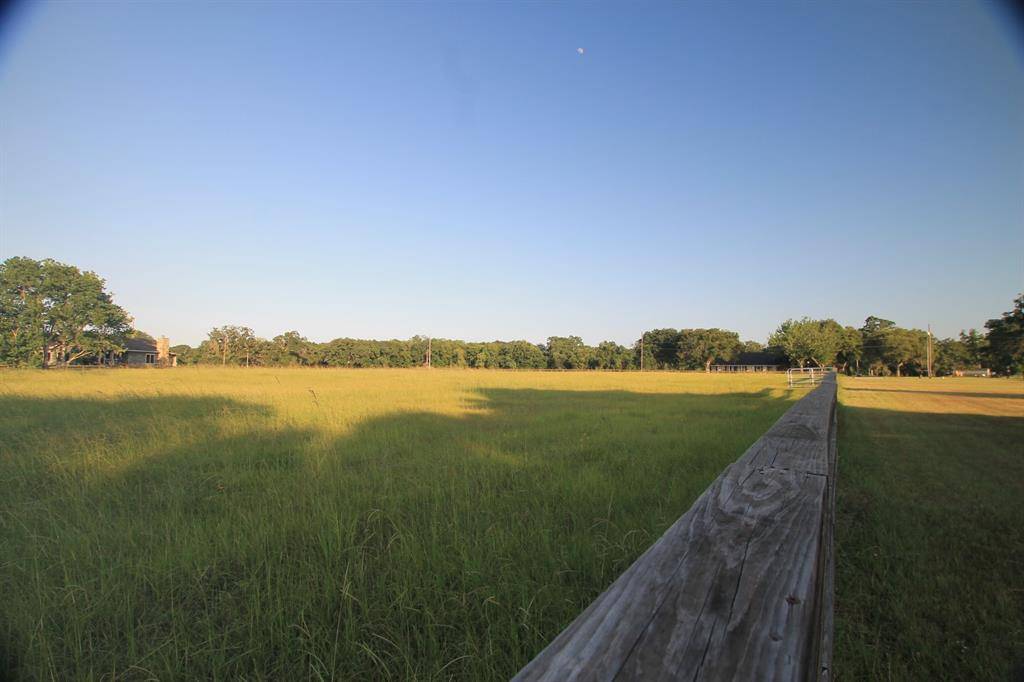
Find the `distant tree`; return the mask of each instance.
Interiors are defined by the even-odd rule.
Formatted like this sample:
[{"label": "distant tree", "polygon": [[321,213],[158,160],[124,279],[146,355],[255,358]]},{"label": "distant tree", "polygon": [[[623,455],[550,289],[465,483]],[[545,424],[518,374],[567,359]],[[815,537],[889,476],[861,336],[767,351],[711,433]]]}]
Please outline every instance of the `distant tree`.
[{"label": "distant tree", "polygon": [[291,358],[285,354],[279,346],[272,341],[259,337],[255,337],[250,344],[248,363],[251,366],[283,366],[292,365]]},{"label": "distant tree", "polygon": [[603,341],[598,344],[591,356],[590,363],[590,367],[594,369],[619,370],[629,368],[632,364],[632,352],[627,348],[612,341]]},{"label": "distant tree", "polygon": [[859,341],[858,336],[849,335],[846,329],[833,319],[819,320],[819,336],[816,351],[812,358],[820,367],[842,364],[839,355],[845,349],[854,356],[859,352]]},{"label": "distant tree", "polygon": [[[432,366],[437,367],[467,367],[465,343],[461,341],[445,339],[432,339]],[[544,366],[543,354],[541,353],[542,362],[541,366]]]},{"label": "distant tree", "polygon": [[467,360],[471,368],[484,369],[494,363],[496,366],[497,358],[492,359],[489,354],[487,344],[483,343],[471,343],[467,345]]},{"label": "distant tree", "polygon": [[515,369],[513,358],[509,355],[507,343],[499,341],[494,341],[483,344],[487,355],[488,360],[485,367],[489,368],[510,369]]},{"label": "distant tree", "polygon": [[868,366],[870,374],[881,374],[888,373],[888,367],[883,357],[885,352],[886,334],[887,330],[897,327],[893,321],[874,316],[869,316],[861,328],[862,342],[862,362]]},{"label": "distant tree", "polygon": [[42,365],[69,365],[84,357],[112,350],[122,350],[125,338],[131,331],[131,319],[125,311],[114,303],[112,297],[105,289],[105,281],[94,273],[48,259],[37,261],[27,258],[13,257],[0,264],[0,361],[11,364]]},{"label": "distant tree", "polygon": [[811,323],[807,317],[802,321],[787,318],[769,338],[769,345],[780,347],[792,363],[802,367],[808,362],[813,352],[813,345],[811,329],[812,324],[803,324],[804,321]]},{"label": "distant tree", "polygon": [[199,363],[201,359],[201,354],[198,348],[194,348],[186,344],[180,344],[170,347],[170,352],[177,355],[177,365],[190,365]]},{"label": "distant tree", "polygon": [[937,375],[951,375],[957,370],[972,367],[971,354],[963,340],[951,339],[940,339],[934,343],[935,355],[933,362],[933,368]]},{"label": "distant tree", "polygon": [[895,327],[895,322],[874,316],[870,316],[866,319],[861,331],[866,335],[870,335],[884,330],[888,328]]},{"label": "distant tree", "polygon": [[306,366],[315,364],[317,359],[316,344],[312,343],[296,331],[289,331],[272,338],[272,348],[268,348],[262,364],[285,364]]},{"label": "distant tree", "polygon": [[963,369],[977,369],[986,364],[987,339],[974,328],[966,332],[961,329],[958,339],[945,339],[935,340],[934,349],[933,370],[940,375],[948,375]]},{"label": "distant tree", "polygon": [[859,372],[860,366],[860,362],[863,356],[863,333],[858,329],[851,326],[845,326],[839,332],[839,345],[836,359],[839,365],[839,371],[847,373],[853,365],[854,371]]},{"label": "distant tree", "polygon": [[547,363],[547,358],[539,346],[524,340],[513,341],[500,343],[498,354],[498,366],[507,369],[543,369]]},{"label": "distant tree", "polygon": [[579,336],[559,337],[548,337],[546,351],[548,359],[548,367],[554,369],[585,369],[588,365],[589,355],[588,348]]},{"label": "distant tree", "polygon": [[468,366],[473,368],[482,369],[497,367],[498,358],[496,354],[488,343],[484,342],[466,343],[466,355]]},{"label": "distant tree", "polygon": [[416,366],[422,365],[424,355],[422,353],[418,354],[415,361],[413,350],[408,342],[400,340],[394,339],[380,342],[381,354],[381,358],[385,367],[394,367],[398,368]]},{"label": "distant tree", "polygon": [[657,364],[650,346],[647,342],[647,332],[644,332],[638,340],[634,342],[632,349],[633,359],[633,366],[639,369],[655,369]]},{"label": "distant tree", "polygon": [[676,369],[679,365],[679,331],[672,328],[662,328],[648,331],[643,333],[644,369]]},{"label": "distant tree", "polygon": [[206,361],[219,361],[223,366],[229,363],[250,365],[257,340],[252,329],[244,326],[226,325],[211,330],[208,335],[208,339],[203,345],[203,356]]},{"label": "distant tree", "polygon": [[985,324],[987,330],[988,348],[988,356],[994,369],[1000,372],[1009,374],[1016,372],[1024,373],[1024,294],[1020,294],[1014,301],[1013,308],[998,318],[988,320]]},{"label": "distant tree", "polygon": [[348,338],[339,338],[321,345],[319,351],[324,363],[328,366],[339,367],[370,367],[375,366],[376,356],[373,352],[373,346],[367,342]]},{"label": "distant tree", "polygon": [[922,330],[901,328],[889,320],[872,316],[867,318],[860,331],[862,336],[862,356],[871,374],[884,375],[893,373],[900,377],[907,371],[926,372],[928,335]]},{"label": "distant tree", "polygon": [[985,335],[972,328],[965,333],[963,330],[960,331],[959,340],[963,345],[965,353],[963,360],[963,365],[959,368],[981,368],[986,362],[988,358],[989,348],[988,340]]},{"label": "distant tree", "polygon": [[923,331],[914,329],[906,329],[894,326],[885,329],[880,333],[884,341],[881,359],[894,371],[897,376],[902,376],[904,367],[910,366],[915,368],[919,371],[926,365],[927,343],[927,333]]},{"label": "distant tree", "polygon": [[709,329],[684,329],[679,331],[677,356],[679,365],[692,369],[703,367],[706,372],[710,370],[710,365],[717,359],[728,361],[733,360],[740,350],[741,344],[738,333],[716,328]]},{"label": "distant tree", "polygon": [[743,342],[742,345],[741,352],[748,353],[757,353],[765,351],[765,345],[761,343],[756,341],[749,340]]},{"label": "distant tree", "polygon": [[821,367],[836,363],[837,356],[843,346],[846,335],[843,328],[832,319],[815,320],[806,317],[799,320],[786,320],[769,339],[769,344],[781,347],[789,359],[800,367],[804,367],[809,361]]}]

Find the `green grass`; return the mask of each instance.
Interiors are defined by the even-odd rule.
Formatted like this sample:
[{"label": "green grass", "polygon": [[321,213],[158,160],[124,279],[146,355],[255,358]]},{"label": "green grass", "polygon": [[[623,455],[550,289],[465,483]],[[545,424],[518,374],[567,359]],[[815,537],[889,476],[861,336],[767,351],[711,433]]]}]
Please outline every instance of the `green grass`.
[{"label": "green grass", "polygon": [[[685,374],[535,373],[393,370],[223,370],[182,368],[172,371],[0,372],[0,677],[70,679],[277,678],[499,679],[513,674],[642,552],[796,397],[779,377],[738,377]],[[1024,386],[1001,380],[843,379],[840,391],[836,670],[840,679],[1008,679],[1024,658]]]},{"label": "green grass", "polygon": [[993,379],[842,379],[840,393],[837,550],[836,675],[841,680],[1024,680],[1024,383]]},{"label": "green grass", "polygon": [[352,679],[505,679],[537,653],[684,511],[706,486],[796,399],[779,376],[737,377],[684,374],[544,373],[393,370],[225,370],[181,368],[167,371],[7,372],[0,374],[0,676],[62,679]]}]

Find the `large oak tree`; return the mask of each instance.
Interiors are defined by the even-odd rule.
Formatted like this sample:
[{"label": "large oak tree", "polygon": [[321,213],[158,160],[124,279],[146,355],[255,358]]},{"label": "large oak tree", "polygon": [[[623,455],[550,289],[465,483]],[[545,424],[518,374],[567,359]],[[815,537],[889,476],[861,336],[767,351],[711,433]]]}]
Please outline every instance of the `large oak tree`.
[{"label": "large oak tree", "polygon": [[68,365],[86,356],[123,349],[124,340],[131,330],[129,315],[115,303],[105,288],[105,281],[95,273],[49,259],[37,261],[31,258],[13,257],[0,264],[0,358],[10,364],[42,366]]},{"label": "large oak tree", "polygon": [[710,371],[710,365],[717,359],[729,361],[735,358],[742,348],[738,333],[718,328],[708,329],[684,329],[679,331],[678,348],[678,356],[680,364],[686,368],[695,369],[701,367],[706,371]]}]

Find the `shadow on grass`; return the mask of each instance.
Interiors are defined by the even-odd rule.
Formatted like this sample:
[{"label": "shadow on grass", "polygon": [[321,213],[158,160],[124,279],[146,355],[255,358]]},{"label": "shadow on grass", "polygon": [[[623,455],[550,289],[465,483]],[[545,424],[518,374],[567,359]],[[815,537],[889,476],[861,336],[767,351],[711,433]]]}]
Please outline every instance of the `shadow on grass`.
[{"label": "shadow on grass", "polygon": [[179,396],[91,400],[0,397],[0,431],[8,445],[0,469],[8,488],[0,538],[10,559],[0,569],[0,585],[10,598],[0,610],[3,662],[9,676],[75,678],[115,674],[136,677],[286,677],[301,673],[337,678],[507,678],[539,651],[680,515],[718,474],[768,428],[790,403],[768,391],[714,395],[483,389],[475,393],[464,416],[396,412],[367,420],[342,437],[329,437],[314,424],[284,419],[265,406],[220,398]]},{"label": "shadow on grass", "polygon": [[834,666],[838,679],[1011,679],[1014,670],[1024,670],[1024,594],[1019,588],[1024,562],[1024,417],[924,413],[840,406],[837,522],[836,651]]},{"label": "shadow on grass", "polygon": [[[186,424],[193,428],[213,429],[226,417],[234,415],[261,419],[270,417],[273,413],[268,407],[215,396],[192,397],[176,395],[156,397],[109,398],[101,397],[95,399],[23,397],[8,394],[0,396],[0,430],[12,450],[29,449],[39,441],[38,434],[43,431],[51,440],[72,442],[79,449],[93,439],[133,438],[142,442],[145,427],[157,420]],[[144,444],[155,451],[163,445],[158,441]]]}]

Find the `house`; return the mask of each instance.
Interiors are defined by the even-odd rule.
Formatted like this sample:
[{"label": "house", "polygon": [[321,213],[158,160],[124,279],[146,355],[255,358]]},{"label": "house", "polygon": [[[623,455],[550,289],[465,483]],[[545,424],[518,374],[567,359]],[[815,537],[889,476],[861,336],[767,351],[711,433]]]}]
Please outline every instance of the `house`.
[{"label": "house", "polygon": [[778,371],[790,365],[784,354],[770,350],[753,352],[740,352],[729,364],[719,360],[708,369],[713,372],[763,372]]},{"label": "house", "polygon": [[128,339],[125,343],[123,352],[108,351],[100,356],[97,364],[117,366],[151,366],[174,367],[177,363],[177,354],[170,352],[169,339],[165,336],[155,340],[141,337]]},{"label": "house", "polygon": [[[120,366],[143,367],[147,366],[162,367],[173,367],[177,365],[177,354],[170,351],[169,340],[166,336],[155,340],[146,337],[138,337],[125,340],[123,351],[111,350],[93,354],[75,356],[70,364],[74,366]],[[44,367],[50,367],[65,364],[66,355],[62,346],[51,345],[44,352]]]},{"label": "house", "polygon": [[748,351],[740,352],[734,360],[734,364],[742,365],[778,366],[784,367],[789,365],[789,361],[783,352],[772,349],[768,349],[763,351]]},{"label": "house", "polygon": [[957,369],[952,372],[953,376],[962,377],[991,377],[992,375],[991,370],[986,368],[982,368],[980,369]]}]

